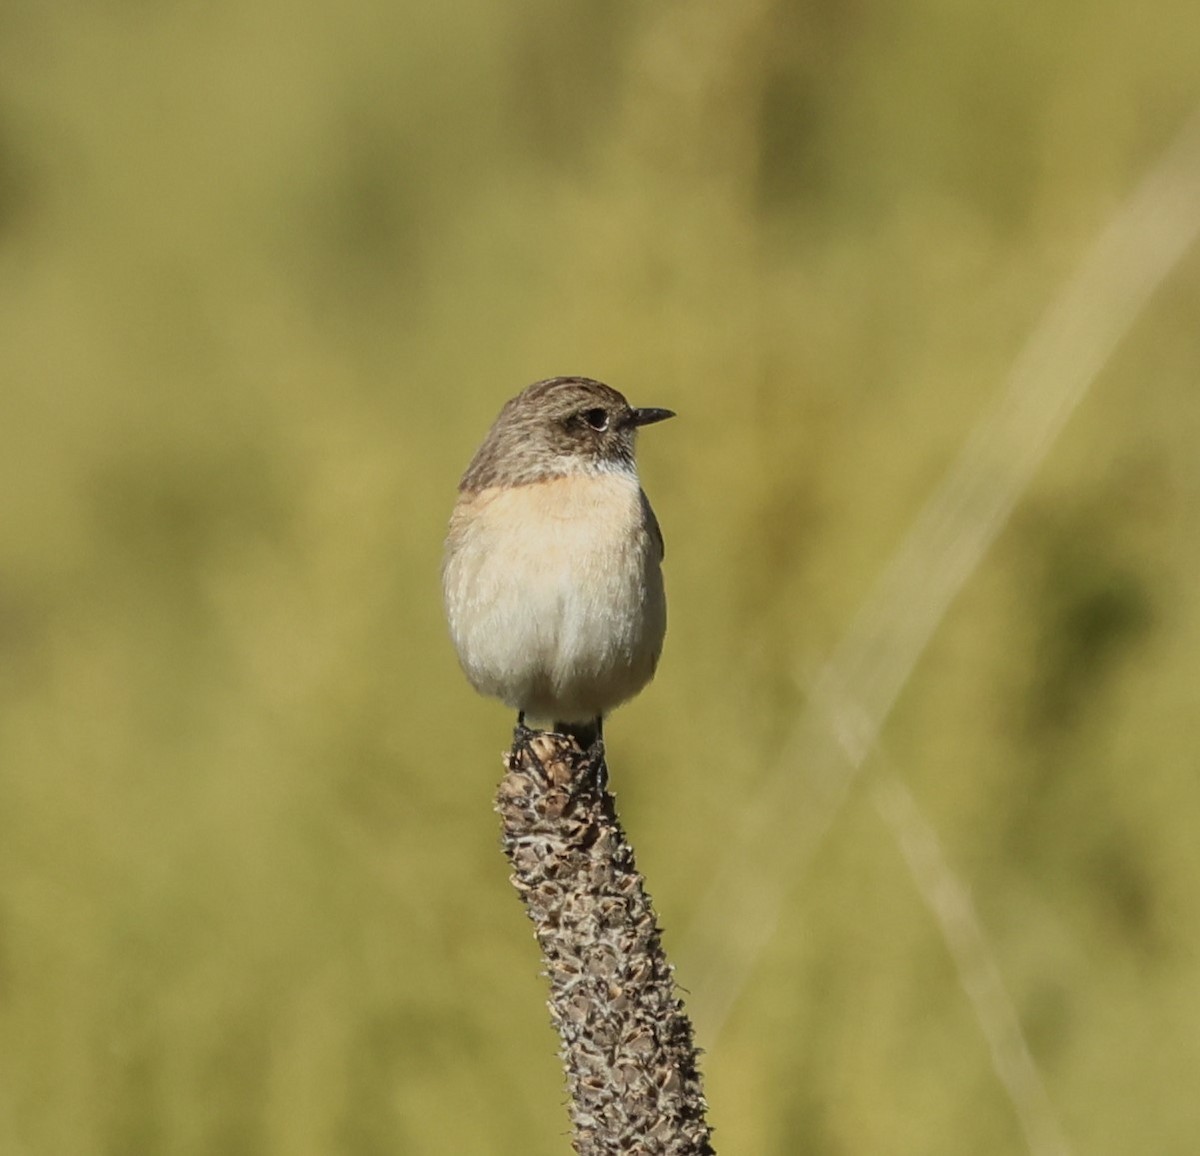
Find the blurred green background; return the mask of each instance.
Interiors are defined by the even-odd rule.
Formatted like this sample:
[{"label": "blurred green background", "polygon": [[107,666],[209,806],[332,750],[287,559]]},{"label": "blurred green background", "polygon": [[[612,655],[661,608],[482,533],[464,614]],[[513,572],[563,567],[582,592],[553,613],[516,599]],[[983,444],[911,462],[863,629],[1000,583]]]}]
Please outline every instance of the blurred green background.
[{"label": "blurred green background", "polygon": [[[1190,1],[1005,3],[530,1],[438,5],[8,1],[0,25],[0,1153],[73,1154],[566,1153],[568,1126],[535,948],[500,855],[491,799],[512,720],[466,687],[444,633],[438,584],[441,537],[459,473],[503,400],[539,376],[585,372],[681,418],[642,437],[642,475],[666,530],[671,626],[658,682],[609,726],[614,786],[673,948],[681,944],[738,815],[779,755],[807,688],[1061,284],[1200,99],[1200,8]],[[1200,790],[1196,753],[1200,727],[1200,256],[1188,255],[1121,344],[920,664],[884,736],[894,762],[972,897],[1064,1135],[1078,1153],[1195,1153],[1200,1132]],[[867,773],[789,896],[781,923],[718,1038],[700,1038],[721,1153],[1019,1153],[1028,1149],[945,944],[866,790]]]}]

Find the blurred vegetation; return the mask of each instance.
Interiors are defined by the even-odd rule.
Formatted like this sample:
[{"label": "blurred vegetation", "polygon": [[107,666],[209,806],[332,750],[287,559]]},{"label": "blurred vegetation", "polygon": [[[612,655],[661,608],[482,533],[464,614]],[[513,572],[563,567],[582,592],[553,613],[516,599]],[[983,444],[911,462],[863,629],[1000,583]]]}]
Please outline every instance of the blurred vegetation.
[{"label": "blurred vegetation", "polygon": [[[9,1],[0,21],[0,1153],[326,1154],[565,1153],[566,1119],[533,941],[505,877],[490,801],[511,719],[467,689],[443,632],[438,587],[440,539],[458,475],[502,400],[538,376],[586,372],[682,417],[642,438],[643,475],[667,533],[671,627],[659,681],[609,727],[615,788],[672,942],[687,925],[737,814],[776,753],[818,669],[1059,284],[1200,98],[1200,9],[1193,3],[774,3],[470,2],[456,6]],[[925,657],[886,733],[891,754],[972,893],[1066,1136],[1079,1153],[1193,1153],[1200,1128],[1200,841],[1196,837],[1200,659],[1200,256],[1190,256],[1123,343]],[[879,817],[855,791],[789,904],[784,923],[705,1064],[719,1151],[733,1153],[1014,1153],[1024,1144],[942,940]]]}]

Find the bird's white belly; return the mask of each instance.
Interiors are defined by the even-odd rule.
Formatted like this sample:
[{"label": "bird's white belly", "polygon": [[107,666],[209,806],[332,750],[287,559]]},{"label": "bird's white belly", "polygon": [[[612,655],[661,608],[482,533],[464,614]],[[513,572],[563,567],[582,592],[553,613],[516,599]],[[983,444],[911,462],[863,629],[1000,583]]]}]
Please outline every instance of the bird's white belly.
[{"label": "bird's white belly", "polygon": [[526,486],[497,488],[463,496],[451,522],[444,582],[451,632],[463,667],[475,688],[539,719],[581,721],[603,714],[637,693],[653,676],[666,628],[658,541],[647,525],[649,512],[635,475],[615,472],[557,479]]}]

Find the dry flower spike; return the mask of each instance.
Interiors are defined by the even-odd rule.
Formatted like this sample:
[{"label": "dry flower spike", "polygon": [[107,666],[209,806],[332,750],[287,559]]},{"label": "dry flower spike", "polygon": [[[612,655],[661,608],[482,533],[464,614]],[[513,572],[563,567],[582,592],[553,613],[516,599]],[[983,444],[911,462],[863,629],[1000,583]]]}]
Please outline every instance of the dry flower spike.
[{"label": "dry flower spike", "polygon": [[503,848],[513,868],[512,880],[535,927],[551,989],[548,1007],[561,1040],[574,1130],[573,1145],[579,1156],[712,1156],[712,1148],[691,1025],[676,989],[651,903],[605,785],[603,754],[588,756],[570,737],[537,732],[527,739],[519,736],[506,760],[507,772],[499,787],[496,806],[503,823]]}]

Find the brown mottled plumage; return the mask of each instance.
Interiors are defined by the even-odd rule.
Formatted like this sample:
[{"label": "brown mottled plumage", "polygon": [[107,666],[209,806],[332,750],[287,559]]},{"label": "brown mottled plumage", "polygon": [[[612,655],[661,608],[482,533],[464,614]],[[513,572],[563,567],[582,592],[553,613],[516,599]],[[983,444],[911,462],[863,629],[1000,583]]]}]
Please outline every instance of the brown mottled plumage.
[{"label": "brown mottled plumage", "polygon": [[561,377],[535,383],[505,405],[464,474],[446,542],[443,585],[450,628],[461,663],[473,687],[517,709],[584,737],[598,737],[602,716],[640,691],[654,674],[665,631],[666,612],[660,565],[664,551],[658,523],[635,474],[634,439],[638,427],[673,416],[668,410],[632,408],[618,391],[591,378]]},{"label": "brown mottled plumage", "polygon": [[506,403],[461,480],[461,491],[476,491],[496,484],[521,485],[573,473],[590,463],[599,469],[633,468],[634,411],[619,392],[596,380],[574,377],[560,377],[537,382]]}]

